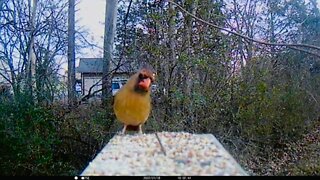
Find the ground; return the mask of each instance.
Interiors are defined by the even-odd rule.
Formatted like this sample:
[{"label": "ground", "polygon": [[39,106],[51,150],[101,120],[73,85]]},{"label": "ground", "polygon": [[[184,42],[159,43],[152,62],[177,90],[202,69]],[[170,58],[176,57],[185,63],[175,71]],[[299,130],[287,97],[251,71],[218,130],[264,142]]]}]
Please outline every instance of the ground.
[{"label": "ground", "polygon": [[250,173],[254,175],[273,176],[301,176],[299,175],[307,176],[320,175],[320,121],[315,127],[306,134],[304,136],[301,141],[288,143],[285,147],[270,153],[270,158],[264,159],[257,157],[253,157],[245,163],[246,168]]}]

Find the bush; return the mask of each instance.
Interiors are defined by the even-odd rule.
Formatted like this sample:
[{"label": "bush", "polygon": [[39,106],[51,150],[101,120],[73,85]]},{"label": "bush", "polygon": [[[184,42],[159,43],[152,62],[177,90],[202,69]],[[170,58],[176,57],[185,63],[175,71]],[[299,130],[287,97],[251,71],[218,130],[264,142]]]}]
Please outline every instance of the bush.
[{"label": "bush", "polygon": [[[236,105],[238,109],[236,112],[236,120],[239,126],[243,138],[257,143],[263,146],[268,146],[272,148],[280,146],[288,142],[296,140],[311,127],[312,123],[316,118],[317,107],[311,99],[306,88],[300,86],[301,82],[293,79],[295,77],[291,74],[296,72],[278,72],[278,74],[271,70],[264,68],[260,68],[256,66],[250,66],[243,75],[243,81],[239,82],[236,95]],[[277,78],[274,76],[282,76],[282,78]],[[252,79],[252,75],[254,75],[255,79]],[[290,75],[286,77],[286,73]],[[306,78],[305,83],[308,81]]]},{"label": "bush", "polygon": [[4,102],[0,105],[0,112],[2,116],[0,118],[0,147],[0,156],[1,164],[0,169],[1,175],[78,175],[86,167],[88,162],[94,157],[104,144],[111,136],[107,133],[112,125],[108,114],[104,109],[97,105],[86,105],[71,109],[61,104],[53,104],[49,107],[40,107],[35,105],[31,105],[21,99],[20,101],[12,103]]},{"label": "bush", "polygon": [[54,148],[59,142],[54,124],[55,119],[52,113],[48,110],[44,108],[31,106],[26,103],[7,103],[9,102],[0,104],[0,114],[2,115],[0,119],[0,137],[1,135],[0,144],[1,147],[0,152],[1,156],[0,156],[2,164],[0,170],[3,175],[52,175],[61,171],[62,171],[70,165],[60,162],[54,159],[55,155]]}]

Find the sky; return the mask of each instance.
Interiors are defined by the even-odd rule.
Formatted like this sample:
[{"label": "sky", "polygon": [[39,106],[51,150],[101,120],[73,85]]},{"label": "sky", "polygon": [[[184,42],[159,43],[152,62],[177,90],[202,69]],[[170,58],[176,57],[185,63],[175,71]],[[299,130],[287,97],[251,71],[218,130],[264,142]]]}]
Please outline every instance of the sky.
[{"label": "sky", "polygon": [[[90,34],[88,38],[89,42],[97,44],[98,46],[102,48],[103,46],[104,24],[105,6],[105,2],[109,0],[79,0],[79,1],[76,7],[76,12],[75,17],[77,21],[77,25],[82,27],[88,30]],[[84,49],[80,52],[84,53],[82,55],[76,54],[76,66],[78,66],[79,62],[79,58],[88,57],[86,58],[95,57],[103,57],[102,50],[98,48],[89,49]],[[318,4],[319,9],[320,7],[320,0],[317,0]]]},{"label": "sky", "polygon": [[[105,4],[107,0],[79,0],[79,4],[76,7],[77,10],[76,15],[76,20],[78,20],[78,25],[87,28],[91,34],[89,38],[90,42],[91,42],[93,37],[93,42],[97,43],[97,45],[101,47],[103,46],[104,22],[105,8]],[[102,52],[100,49],[96,48],[92,51],[87,49],[82,52],[85,53],[87,57],[100,57],[102,56]],[[318,6],[320,9],[320,0],[316,0],[318,1]],[[81,57],[76,57],[79,58]]]},{"label": "sky", "polygon": [[[76,15],[76,20],[78,20],[77,25],[83,27],[88,30],[90,34],[88,38],[89,41],[96,44],[100,47],[102,48],[103,46],[104,22],[105,8],[105,4],[107,0],[79,0],[79,2],[76,7],[77,10]],[[79,62],[79,58],[86,57],[102,57],[102,50],[98,48],[93,48],[95,49],[83,49],[82,51],[83,55],[76,55],[76,66],[77,66]],[[318,6],[320,9],[320,0],[316,0],[318,1]]]},{"label": "sky", "polygon": [[[89,34],[88,40],[95,43],[100,47],[104,46],[103,45],[104,24],[105,6],[106,0],[80,0],[78,5],[76,7],[77,11],[75,17],[76,15],[76,20],[78,20],[77,25],[82,26],[89,31],[90,35]],[[87,57],[101,57],[102,55],[102,51],[98,48],[94,48],[93,52],[91,49],[83,50],[83,53],[85,53]],[[81,57],[76,57],[79,58]]]},{"label": "sky", "polygon": [[[97,45],[102,48],[103,46],[104,22],[105,8],[105,4],[107,0],[79,0],[75,7],[76,11],[75,16],[76,24],[76,28],[81,26],[81,29],[85,29],[89,32],[89,36],[87,38],[88,41]],[[101,49],[95,47],[92,49],[88,48],[80,50],[82,54],[76,53],[76,68],[79,64],[79,58],[86,58],[103,57]],[[67,71],[68,67],[67,62],[67,58],[66,56],[64,62],[61,66],[61,68],[58,73],[62,75],[66,76]],[[79,76],[79,74],[76,75]]]}]

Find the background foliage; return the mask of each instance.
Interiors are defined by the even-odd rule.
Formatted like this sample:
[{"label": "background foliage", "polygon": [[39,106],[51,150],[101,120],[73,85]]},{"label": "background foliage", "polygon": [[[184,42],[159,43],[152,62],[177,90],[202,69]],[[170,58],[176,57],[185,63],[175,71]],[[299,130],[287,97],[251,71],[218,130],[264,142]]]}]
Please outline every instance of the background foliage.
[{"label": "background foliage", "polygon": [[[136,65],[146,62],[152,65],[157,72],[157,88],[153,94],[153,111],[145,127],[145,132],[162,131],[184,131],[196,133],[213,133],[220,141],[250,174],[265,175],[319,175],[319,144],[320,60],[318,56],[284,47],[267,46],[251,42],[221,31],[193,19],[175,6],[164,1],[134,1],[126,18],[127,4],[119,0],[115,57],[128,61]],[[12,93],[1,83],[0,94],[0,158],[1,162],[0,171],[2,175],[76,175],[80,173],[121,126],[116,120],[111,109],[107,109],[98,102],[90,101],[72,108],[61,101],[65,92],[65,86],[57,75],[59,56],[66,55],[65,45],[66,41],[65,21],[67,1],[61,1],[55,6],[42,1],[40,7],[47,11],[39,11],[36,30],[37,84],[33,101],[22,85],[26,77],[22,64],[27,60],[27,50],[28,38],[27,22],[29,22],[28,3],[20,1],[2,1],[0,10],[1,26],[0,59],[2,66],[1,74],[12,89]],[[320,13],[316,0],[262,1],[205,0],[201,1],[180,0],[176,2],[185,9],[206,21],[232,30],[250,37],[277,43],[302,43],[320,46]],[[44,21],[55,15],[54,21]],[[52,36],[52,40],[48,41],[48,35]],[[11,17],[5,12],[12,12]],[[11,20],[20,20],[15,23]]]}]

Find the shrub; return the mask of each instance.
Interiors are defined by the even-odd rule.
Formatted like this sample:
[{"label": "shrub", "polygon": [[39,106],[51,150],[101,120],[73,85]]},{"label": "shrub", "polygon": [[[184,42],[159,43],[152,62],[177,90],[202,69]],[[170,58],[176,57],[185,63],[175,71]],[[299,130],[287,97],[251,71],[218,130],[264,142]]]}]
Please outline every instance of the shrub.
[{"label": "shrub", "polygon": [[[300,86],[301,82],[297,81],[292,74],[297,72],[276,72],[264,68],[260,68],[256,66],[252,66],[244,72],[243,79],[239,84],[236,95],[236,105],[238,109],[236,112],[236,120],[241,130],[242,136],[246,139],[257,143],[263,146],[276,147],[283,145],[284,143],[296,140],[300,138],[302,134],[306,132],[316,118],[317,107],[310,97],[306,88]],[[275,78],[280,75],[283,78]],[[305,83],[309,80],[305,79]],[[254,80],[251,76],[254,75]]]},{"label": "shrub", "polygon": [[53,104],[49,107],[41,107],[29,104],[21,98],[19,101],[11,103],[7,102],[3,102],[0,106],[0,136],[2,137],[0,140],[0,156],[1,164],[0,169],[1,175],[78,175],[86,167],[88,162],[94,157],[104,144],[111,136],[107,133],[112,125],[108,114],[104,109],[97,105],[86,105],[71,109],[67,108],[62,104]]}]

